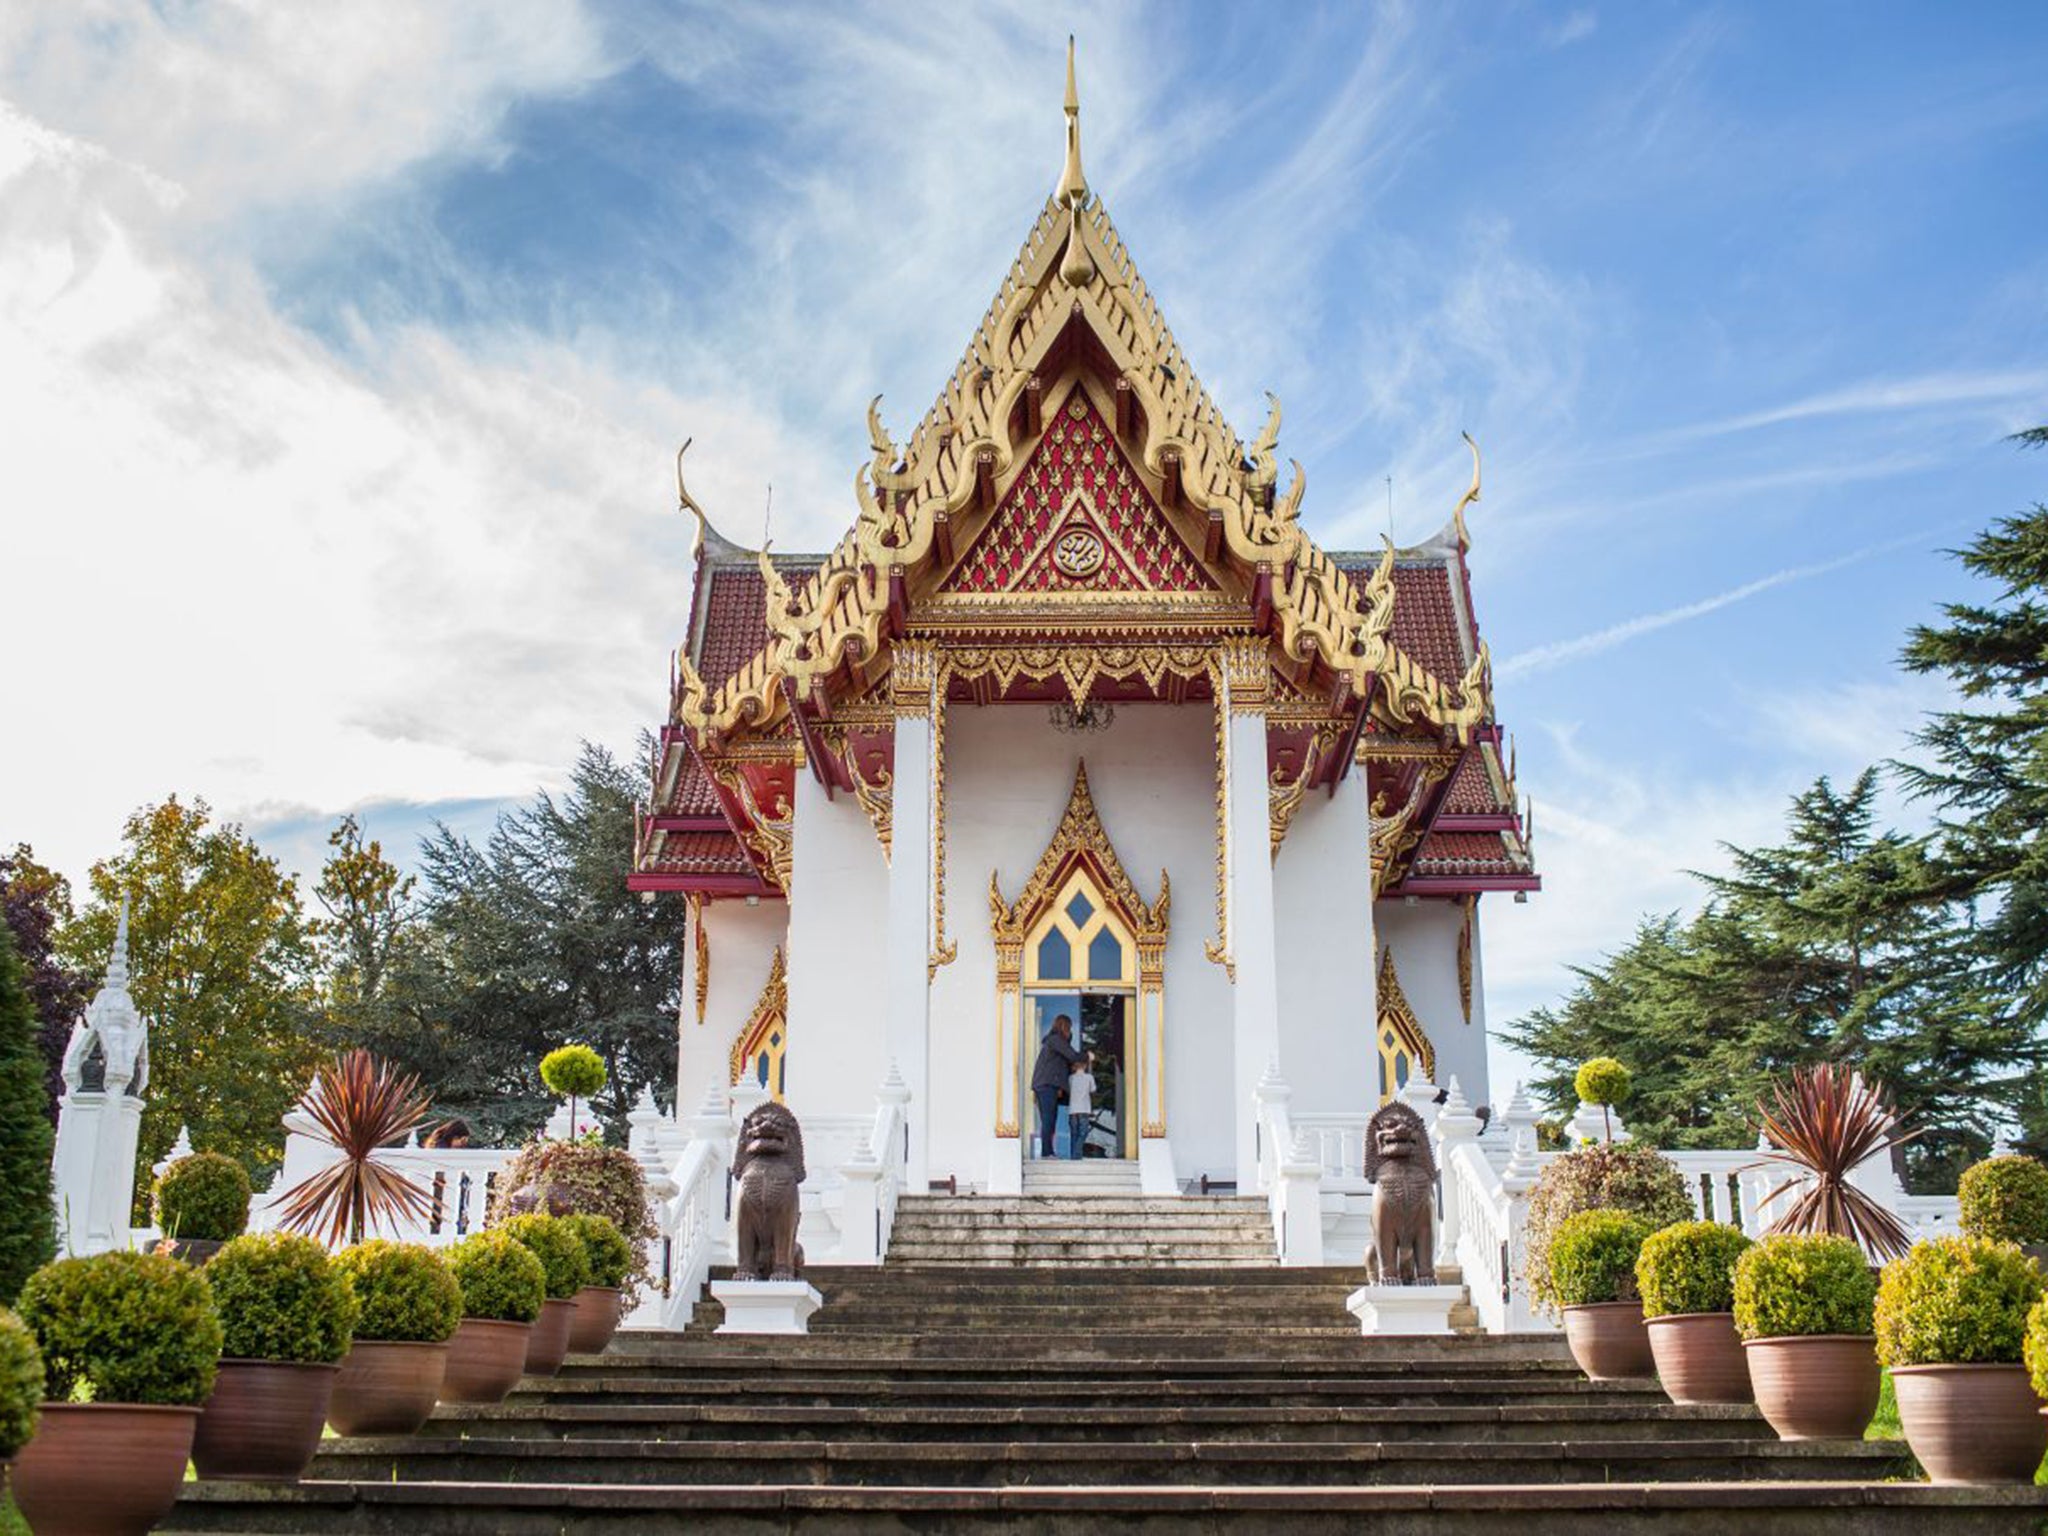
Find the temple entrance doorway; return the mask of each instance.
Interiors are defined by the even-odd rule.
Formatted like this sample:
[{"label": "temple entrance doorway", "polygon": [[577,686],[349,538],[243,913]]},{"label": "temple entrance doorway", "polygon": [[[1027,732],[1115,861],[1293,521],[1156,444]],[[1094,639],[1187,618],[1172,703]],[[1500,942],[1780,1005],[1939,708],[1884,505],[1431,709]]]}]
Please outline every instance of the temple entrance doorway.
[{"label": "temple entrance doorway", "polygon": [[[1131,1065],[1136,1057],[1137,949],[1132,935],[1084,868],[1074,869],[1025,945],[1024,990],[1030,1027],[1020,1064],[1023,1076],[1019,1101],[1030,1106],[1029,1080],[1045,1037],[1062,1015],[1072,1021],[1074,1044],[1093,1056],[1094,1089],[1087,1117],[1077,1120],[1063,1094],[1055,1143],[1057,1156],[1091,1159],[1136,1157],[1137,1130]],[[1027,1155],[1039,1156],[1040,1137],[1031,1135]]]}]

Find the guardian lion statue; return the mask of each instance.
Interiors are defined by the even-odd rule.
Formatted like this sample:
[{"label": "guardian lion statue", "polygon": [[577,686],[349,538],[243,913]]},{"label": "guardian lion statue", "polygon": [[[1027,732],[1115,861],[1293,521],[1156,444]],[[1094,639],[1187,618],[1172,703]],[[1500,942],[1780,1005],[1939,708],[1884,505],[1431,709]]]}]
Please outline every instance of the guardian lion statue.
[{"label": "guardian lion statue", "polygon": [[800,1213],[799,1187],[806,1175],[801,1128],[795,1116],[782,1104],[767,1101],[750,1112],[740,1126],[732,1170],[737,1188],[736,1225],[737,1263],[735,1281],[790,1281],[801,1277],[804,1251],[796,1240]]},{"label": "guardian lion statue", "polygon": [[1414,1108],[1396,1099],[1381,1107],[1367,1124],[1364,1175],[1373,1185],[1371,1220],[1372,1246],[1365,1257],[1371,1283],[1394,1285],[1436,1285],[1434,1199],[1437,1172],[1423,1120]]}]

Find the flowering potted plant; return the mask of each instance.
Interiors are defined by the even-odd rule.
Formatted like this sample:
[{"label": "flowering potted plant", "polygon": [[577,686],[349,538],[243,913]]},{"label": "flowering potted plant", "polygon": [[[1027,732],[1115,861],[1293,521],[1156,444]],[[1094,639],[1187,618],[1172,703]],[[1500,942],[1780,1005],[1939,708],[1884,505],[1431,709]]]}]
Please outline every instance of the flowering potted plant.
[{"label": "flowering potted plant", "polygon": [[1552,1291],[1563,1311],[1566,1340],[1581,1369],[1593,1380],[1647,1377],[1655,1371],[1641,1301],[1636,1292],[1635,1267],[1641,1248],[1653,1229],[1647,1220],[1620,1210],[1593,1210],[1574,1214],[1560,1225],[1550,1247]]},{"label": "flowering potted plant", "polygon": [[347,1275],[360,1307],[352,1349],[345,1360],[331,1402],[327,1421],[342,1435],[410,1434],[430,1416],[442,1387],[450,1339],[462,1319],[462,1292],[454,1276],[439,1256],[426,1246],[374,1239],[344,1249],[335,1262]]},{"label": "flowering potted plant", "polygon": [[223,1353],[213,1393],[199,1422],[192,1457],[200,1477],[292,1482],[302,1474],[318,1446],[342,1360],[348,1352],[360,1309],[348,1279],[320,1244],[302,1236],[280,1233],[238,1237],[225,1244],[203,1270],[222,1318]]},{"label": "flowering potted plant", "polygon": [[558,1216],[589,1212],[607,1217],[631,1245],[631,1267],[621,1287],[621,1310],[631,1312],[649,1278],[646,1247],[657,1236],[643,1171],[637,1157],[625,1148],[606,1146],[592,1139],[555,1140],[543,1137],[524,1145],[500,1174],[493,1189],[489,1222],[494,1226],[511,1217],[534,1212]]},{"label": "flowering potted plant", "polygon": [[220,1153],[202,1152],[182,1157],[169,1164],[153,1183],[153,1213],[157,1227],[170,1247],[172,1256],[193,1263],[205,1263],[226,1241],[237,1238],[246,1228],[252,1195],[251,1181],[239,1162]]},{"label": "flowering potted plant", "polygon": [[1783,1234],[1767,1236],[1742,1253],[1736,1262],[1733,1308],[1759,1410],[1783,1440],[1861,1437],[1877,1406],[1881,1383],[1871,1331],[1876,1282],[1861,1246],[1846,1238],[1821,1235]]},{"label": "flowering potted plant", "polygon": [[2022,1360],[2029,1315],[2048,1289],[2038,1266],[2015,1246],[1969,1237],[1949,1237],[1916,1244],[1906,1256],[1885,1266],[1874,1311],[1878,1359],[1890,1369],[1902,1427],[1912,1449],[1935,1483],[2031,1482],[2048,1444],[2048,1422],[2043,1422]]},{"label": "flowering potted plant", "polygon": [[1533,1301],[1554,1314],[1559,1304],[1551,1291],[1550,1244],[1560,1224],[1575,1212],[1597,1209],[1621,1210],[1644,1217],[1654,1229],[1693,1218],[1696,1209],[1678,1167],[1654,1149],[1634,1143],[1590,1145],[1553,1158],[1544,1167],[1529,1200],[1526,1234],[1525,1275]]},{"label": "flowering potted plant", "polygon": [[214,1384],[223,1331],[211,1294],[199,1271],[164,1255],[122,1251],[55,1261],[29,1277],[18,1308],[42,1355],[47,1392],[37,1433],[15,1460],[11,1475],[15,1502],[32,1529],[80,1534],[144,1532],[170,1510],[181,1486],[200,1410]]},{"label": "flowering potted plant", "polygon": [[525,1362],[527,1374],[552,1376],[560,1369],[568,1349],[568,1341],[579,1291],[591,1280],[590,1260],[581,1238],[562,1218],[537,1213],[510,1218],[500,1228],[506,1235],[526,1246],[543,1265],[547,1298],[534,1325]]},{"label": "flowering potted plant", "polygon": [[31,1439],[36,1431],[45,1390],[44,1368],[34,1336],[14,1313],[0,1308],[0,1480],[4,1480],[6,1466]]},{"label": "flowering potted plant", "polygon": [[1738,1228],[1711,1220],[1678,1223],[1654,1233],[1642,1245],[1635,1271],[1657,1374],[1667,1395],[1676,1403],[1740,1403],[1754,1400],[1745,1357],[1732,1315],[1734,1265],[1751,1243]]},{"label": "flowering potted plant", "polygon": [[590,1266],[591,1280],[579,1290],[568,1342],[572,1353],[595,1354],[606,1348],[619,1327],[622,1316],[623,1288],[633,1268],[634,1256],[632,1246],[608,1217],[594,1213],[580,1213],[561,1218],[583,1243]]},{"label": "flowering potted plant", "polygon": [[523,1374],[534,1322],[546,1301],[546,1275],[541,1261],[529,1248],[500,1229],[472,1234],[448,1249],[447,1262],[461,1289],[464,1318],[450,1342],[442,1401],[496,1404],[508,1395]]},{"label": "flowering potted plant", "polygon": [[2038,1260],[2048,1261],[2048,1167],[2033,1158],[2014,1154],[1989,1158],[1964,1170],[1958,1189],[1960,1224],[1965,1235],[2020,1245]]}]

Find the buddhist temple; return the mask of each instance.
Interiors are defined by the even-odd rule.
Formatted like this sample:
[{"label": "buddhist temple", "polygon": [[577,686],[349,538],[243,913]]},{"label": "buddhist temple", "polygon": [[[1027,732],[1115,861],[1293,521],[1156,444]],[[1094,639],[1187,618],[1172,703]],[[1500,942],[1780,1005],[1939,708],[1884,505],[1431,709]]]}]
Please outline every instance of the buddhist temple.
[{"label": "buddhist temple", "polygon": [[1476,445],[1470,487],[1435,537],[1411,548],[1323,550],[1302,526],[1306,475],[1283,460],[1279,401],[1248,440],[1223,419],[1085,175],[1070,58],[1064,167],[953,373],[900,441],[874,403],[848,532],[829,552],[802,555],[735,545],[677,479],[696,531],[694,580],[655,769],[655,801],[637,818],[634,889],[686,894],[677,1105],[743,1082],[789,1104],[809,1128],[866,1117],[884,1078],[905,1091],[904,1187],[1026,1190],[1041,1147],[1029,1085],[1044,1033],[1065,1016],[1097,1079],[1086,1157],[1122,1166],[1147,1196],[1254,1182],[1259,1154],[1253,1092],[1277,1063],[1299,1118],[1366,1112],[1413,1080],[1459,1084],[1470,1105],[1489,1105],[1481,927],[1483,897],[1539,888],[1470,583],[1468,516],[1481,491]]}]

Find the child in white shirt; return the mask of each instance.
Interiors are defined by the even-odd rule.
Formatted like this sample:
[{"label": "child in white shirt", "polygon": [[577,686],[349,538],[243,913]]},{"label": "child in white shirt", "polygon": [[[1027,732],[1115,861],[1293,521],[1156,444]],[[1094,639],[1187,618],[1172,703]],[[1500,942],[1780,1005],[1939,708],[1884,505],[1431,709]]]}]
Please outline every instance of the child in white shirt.
[{"label": "child in white shirt", "polygon": [[1092,1095],[1098,1085],[1091,1071],[1093,1052],[1085,1054],[1075,1065],[1068,1081],[1069,1157],[1075,1159],[1082,1158],[1085,1139],[1092,1120]]}]

